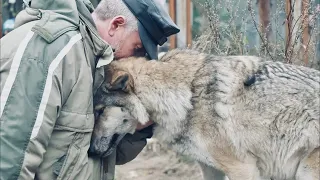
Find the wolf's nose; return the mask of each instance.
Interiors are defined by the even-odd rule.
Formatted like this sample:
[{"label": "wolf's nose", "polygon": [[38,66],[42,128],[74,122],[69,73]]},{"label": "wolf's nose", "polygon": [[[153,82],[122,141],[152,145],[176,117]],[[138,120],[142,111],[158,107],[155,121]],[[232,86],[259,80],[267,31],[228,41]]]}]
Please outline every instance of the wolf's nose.
[{"label": "wolf's nose", "polygon": [[92,156],[96,156],[99,155],[99,151],[98,142],[97,144],[98,140],[96,139],[95,139],[90,142],[90,146],[88,150],[88,155]]},{"label": "wolf's nose", "polygon": [[88,150],[88,155],[91,156],[98,156],[98,153],[96,152],[93,144],[91,144]]}]

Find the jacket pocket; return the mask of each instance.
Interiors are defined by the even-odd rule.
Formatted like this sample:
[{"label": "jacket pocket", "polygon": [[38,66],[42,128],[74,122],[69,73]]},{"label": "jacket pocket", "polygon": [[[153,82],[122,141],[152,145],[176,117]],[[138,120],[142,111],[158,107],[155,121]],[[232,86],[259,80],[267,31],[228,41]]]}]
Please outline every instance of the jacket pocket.
[{"label": "jacket pocket", "polygon": [[[93,114],[82,114],[69,112],[65,111],[61,111],[59,119],[58,119],[53,131],[50,144],[49,144],[44,163],[39,170],[39,172],[42,176],[41,175],[42,179],[75,180],[89,180],[93,170],[89,161],[87,153],[90,145],[91,136],[93,128],[94,122],[94,118]],[[53,178],[46,178],[51,177]]]},{"label": "jacket pocket", "polygon": [[75,135],[75,139],[71,145],[69,147],[66,155],[62,156],[56,163],[54,166],[54,172],[57,176],[58,174],[57,180],[66,180],[70,179],[71,175],[72,175],[79,158],[81,151],[79,147],[77,145],[78,138],[84,134],[80,133],[76,133]]}]

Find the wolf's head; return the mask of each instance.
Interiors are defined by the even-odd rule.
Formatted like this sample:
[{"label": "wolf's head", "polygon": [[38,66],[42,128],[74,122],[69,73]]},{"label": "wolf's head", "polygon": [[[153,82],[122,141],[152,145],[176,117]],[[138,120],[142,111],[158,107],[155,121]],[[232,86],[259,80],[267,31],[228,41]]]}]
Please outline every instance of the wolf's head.
[{"label": "wolf's head", "polygon": [[98,90],[94,98],[95,114],[95,124],[91,142],[90,153],[106,156],[110,154],[125,134],[130,133],[134,133],[138,123],[145,124],[149,119],[148,113],[134,92],[134,84],[131,75],[125,71],[116,69],[111,65],[106,68],[106,81]]},{"label": "wolf's head", "polygon": [[101,104],[95,107],[95,111],[98,116],[95,123],[94,130],[92,137],[90,149],[91,153],[100,155],[104,156],[108,156],[114,150],[116,146],[125,134],[130,133],[134,133],[137,125],[139,121],[131,115],[129,110],[125,107],[113,106],[106,106]]}]

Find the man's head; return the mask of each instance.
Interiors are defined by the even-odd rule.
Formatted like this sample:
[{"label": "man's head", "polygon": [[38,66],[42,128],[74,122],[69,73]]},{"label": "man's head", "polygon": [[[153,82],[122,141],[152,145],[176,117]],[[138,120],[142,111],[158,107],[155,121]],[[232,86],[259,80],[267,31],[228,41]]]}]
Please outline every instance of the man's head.
[{"label": "man's head", "polygon": [[128,57],[131,56],[137,52],[142,51],[142,43],[138,31],[137,19],[135,17],[121,0],[102,0],[94,11],[93,15],[97,28],[99,34],[107,43],[111,45],[115,52],[115,57],[118,58]]},{"label": "man's head", "polygon": [[167,41],[167,37],[180,31],[170,18],[161,5],[157,4],[155,0],[102,0],[93,13],[93,18],[97,27],[98,32],[103,39],[109,44],[111,45],[115,52],[114,54],[116,59],[132,56],[145,56],[147,52],[150,59],[157,59],[157,45],[161,45]]}]

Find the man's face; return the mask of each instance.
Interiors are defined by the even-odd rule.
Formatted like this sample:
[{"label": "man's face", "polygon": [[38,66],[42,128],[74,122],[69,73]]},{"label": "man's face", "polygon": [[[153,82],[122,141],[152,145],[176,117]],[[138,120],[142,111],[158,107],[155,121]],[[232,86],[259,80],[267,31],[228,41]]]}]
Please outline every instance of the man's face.
[{"label": "man's face", "polygon": [[143,53],[142,55],[143,47],[138,31],[132,31],[128,33],[125,32],[121,34],[119,32],[119,38],[117,38],[118,40],[116,41],[114,46],[112,47],[115,51],[114,56],[115,54],[115,59],[117,59],[132,56],[134,55],[139,56],[144,55]]},{"label": "man's face", "polygon": [[142,44],[139,34],[140,33],[136,30],[131,30],[127,25],[126,18],[123,16],[118,16],[105,23],[109,23],[101,26],[104,28],[98,28],[99,33],[101,36],[107,43],[111,45],[115,52],[114,53],[115,59],[118,59],[135,55],[136,56],[143,56],[145,55],[145,51]]}]

